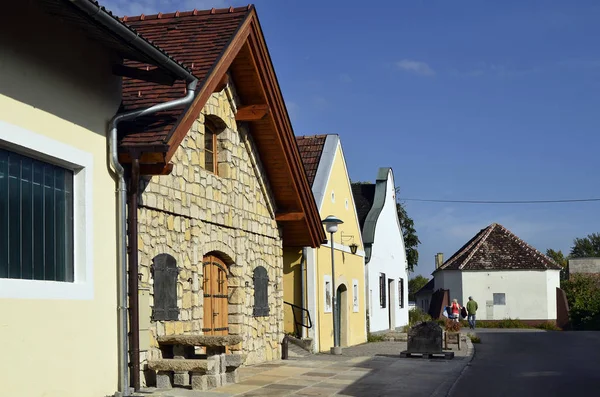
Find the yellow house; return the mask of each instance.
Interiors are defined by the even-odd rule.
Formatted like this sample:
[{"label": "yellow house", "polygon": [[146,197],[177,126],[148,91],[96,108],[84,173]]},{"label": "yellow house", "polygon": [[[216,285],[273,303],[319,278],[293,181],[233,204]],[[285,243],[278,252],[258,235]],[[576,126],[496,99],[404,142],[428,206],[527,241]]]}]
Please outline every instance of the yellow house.
[{"label": "yellow house", "polygon": [[129,394],[127,379],[126,302],[119,301],[119,260],[115,186],[118,179],[107,163],[110,156],[108,126],[121,105],[121,77],[114,73],[123,69],[123,59],[135,59],[158,65],[151,76],[164,74],[177,79],[176,71],[187,72],[165,53],[152,45],[95,3],[87,0],[32,1],[3,3],[5,13],[20,19],[19,23],[5,23],[0,26],[0,210],[0,338],[3,347],[0,365],[0,394],[4,396],[58,397],[107,396]]},{"label": "yellow house", "polygon": [[366,342],[365,265],[361,234],[349,178],[339,136],[335,135],[297,136],[297,142],[305,169],[322,219],[332,214],[343,221],[333,237],[335,272],[335,287],[333,284],[332,272],[331,241],[316,248],[305,248],[301,251],[292,249],[284,250],[284,299],[285,303],[284,320],[286,331],[304,339],[312,340],[312,351],[317,352],[329,351],[333,344],[333,303],[334,291],[337,291],[337,299],[340,347],[344,347]]}]

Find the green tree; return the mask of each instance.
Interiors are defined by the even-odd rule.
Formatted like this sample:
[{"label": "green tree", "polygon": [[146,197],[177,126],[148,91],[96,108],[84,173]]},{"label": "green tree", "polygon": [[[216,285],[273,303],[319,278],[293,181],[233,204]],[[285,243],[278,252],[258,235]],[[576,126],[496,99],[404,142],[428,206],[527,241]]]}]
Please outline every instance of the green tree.
[{"label": "green tree", "polygon": [[413,278],[409,280],[408,284],[409,298],[408,296],[409,301],[415,301],[415,297],[414,294],[421,289],[424,285],[428,283],[429,279],[421,275],[418,275]]},{"label": "green tree", "polygon": [[417,248],[420,243],[420,241],[418,237],[414,226],[414,222],[408,215],[405,207],[403,203],[396,203],[399,220],[402,228],[409,271],[414,271],[414,267],[418,264],[418,260],[419,256]]},{"label": "green tree", "polygon": [[568,277],[568,262],[569,256],[564,256],[561,250],[556,251],[552,249],[546,249],[546,255],[552,259],[563,268],[560,272],[560,276],[561,280],[566,280]]},{"label": "green tree", "polygon": [[600,276],[591,274],[573,274],[568,281],[563,282],[561,287],[565,292],[570,307],[569,315],[572,327],[579,330],[600,330]]},{"label": "green tree", "polygon": [[568,261],[569,257],[565,257],[561,250],[556,251],[552,249],[547,249],[546,251],[546,255],[552,259],[558,264],[564,268],[568,265]]},{"label": "green tree", "polygon": [[600,257],[600,233],[593,233],[583,238],[576,238],[574,241],[574,245],[571,249],[570,257],[574,258],[595,257]]}]

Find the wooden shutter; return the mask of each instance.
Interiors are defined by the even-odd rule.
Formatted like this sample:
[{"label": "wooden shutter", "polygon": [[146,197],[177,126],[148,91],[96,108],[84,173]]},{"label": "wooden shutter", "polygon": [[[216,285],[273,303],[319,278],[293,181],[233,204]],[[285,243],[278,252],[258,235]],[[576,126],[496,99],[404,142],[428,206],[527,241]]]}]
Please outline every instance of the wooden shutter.
[{"label": "wooden shutter", "polygon": [[153,321],[167,321],[178,320],[179,310],[177,306],[177,279],[179,271],[175,258],[167,254],[160,254],[153,259],[152,269],[154,281],[154,305],[152,315]]},{"label": "wooden shutter", "polygon": [[253,315],[256,317],[265,316],[269,316],[268,293],[268,283],[269,279],[266,268],[259,266],[254,269],[253,275],[254,291],[254,306]]}]

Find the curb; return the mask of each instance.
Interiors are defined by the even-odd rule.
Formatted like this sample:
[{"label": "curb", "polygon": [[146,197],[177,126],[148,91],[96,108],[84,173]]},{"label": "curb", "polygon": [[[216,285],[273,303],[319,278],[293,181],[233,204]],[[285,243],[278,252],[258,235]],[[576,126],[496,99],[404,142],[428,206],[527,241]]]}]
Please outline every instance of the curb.
[{"label": "curb", "polygon": [[452,395],[455,389],[458,382],[468,367],[470,367],[473,360],[475,356],[475,352],[476,352],[474,345],[469,337],[467,337],[466,341],[468,350],[468,354],[470,357],[467,362],[458,375],[450,388],[446,394],[446,397]]}]

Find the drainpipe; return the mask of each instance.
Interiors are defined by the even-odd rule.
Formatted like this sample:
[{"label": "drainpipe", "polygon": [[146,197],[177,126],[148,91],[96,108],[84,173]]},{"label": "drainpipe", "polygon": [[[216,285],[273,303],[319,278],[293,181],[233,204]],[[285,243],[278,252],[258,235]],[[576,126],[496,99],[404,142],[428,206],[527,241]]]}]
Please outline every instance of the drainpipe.
[{"label": "drainpipe", "polygon": [[[300,305],[302,309],[306,308],[305,307],[305,294],[306,296],[305,287],[306,263],[306,247],[302,247],[301,268],[301,273],[300,277],[301,283],[301,298]],[[307,330],[305,327],[301,327],[301,338],[305,338]],[[301,310],[301,316],[303,325],[305,322],[305,315],[303,310]]]},{"label": "drainpipe", "polygon": [[129,305],[130,307],[129,314],[132,366],[131,381],[135,391],[140,390],[139,328],[139,296],[138,291],[139,285],[138,272],[139,274],[138,255],[138,227],[137,223],[138,219],[138,193],[140,173],[139,166],[139,161],[140,153],[136,151],[132,153],[132,161],[130,179],[130,187],[128,199],[128,239],[129,245],[128,249],[129,259]]},{"label": "drainpipe", "polygon": [[[155,105],[149,108],[132,111],[115,115],[110,123],[109,147],[110,153],[110,163],[118,178],[117,187],[117,215],[118,219],[117,232],[117,244],[118,256],[117,260],[118,272],[118,308],[119,360],[119,395],[124,396],[130,396],[128,377],[128,322],[127,318],[128,308],[127,297],[128,293],[127,284],[127,193],[124,168],[120,163],[118,157],[118,140],[117,127],[120,122],[134,119],[138,117],[190,104],[194,98],[198,79],[194,79],[187,84],[187,93],[185,97],[175,100]],[[139,366],[139,345],[137,347],[138,357],[132,357],[132,361],[137,361]],[[134,379],[137,378],[139,387],[139,371],[133,374]],[[131,328],[133,333],[139,334],[139,330]],[[137,281],[137,273],[135,277]]]}]

